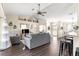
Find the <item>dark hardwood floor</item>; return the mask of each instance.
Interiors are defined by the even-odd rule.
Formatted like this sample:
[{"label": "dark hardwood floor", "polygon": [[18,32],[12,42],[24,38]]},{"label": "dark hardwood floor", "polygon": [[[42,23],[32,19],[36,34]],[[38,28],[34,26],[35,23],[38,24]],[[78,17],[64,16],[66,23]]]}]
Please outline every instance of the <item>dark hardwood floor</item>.
[{"label": "dark hardwood floor", "polygon": [[21,43],[20,45],[15,45],[5,50],[1,51],[0,52],[0,56],[58,56],[59,52],[59,40],[55,37],[51,39],[50,42],[50,43],[44,45],[33,49],[31,50],[30,51],[27,47],[25,50],[21,49],[25,46]]}]

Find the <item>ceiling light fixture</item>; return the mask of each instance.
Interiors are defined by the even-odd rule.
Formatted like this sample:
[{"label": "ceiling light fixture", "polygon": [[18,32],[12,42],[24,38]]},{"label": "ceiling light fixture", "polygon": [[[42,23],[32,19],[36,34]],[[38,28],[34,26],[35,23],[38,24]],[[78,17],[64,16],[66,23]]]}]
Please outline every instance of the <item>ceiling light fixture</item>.
[{"label": "ceiling light fixture", "polygon": [[[40,4],[38,4],[38,9],[36,13],[38,15],[46,16],[44,15],[48,12],[42,12],[40,9]],[[31,10],[34,11],[36,9],[34,8]]]}]

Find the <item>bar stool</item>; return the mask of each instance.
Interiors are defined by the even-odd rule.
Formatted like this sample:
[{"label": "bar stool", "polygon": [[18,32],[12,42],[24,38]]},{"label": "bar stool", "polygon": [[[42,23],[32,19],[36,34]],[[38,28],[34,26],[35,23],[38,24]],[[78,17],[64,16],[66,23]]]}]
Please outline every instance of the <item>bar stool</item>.
[{"label": "bar stool", "polygon": [[79,47],[76,48],[75,56],[79,56]]},{"label": "bar stool", "polygon": [[60,57],[63,53],[64,41],[60,41],[60,47],[59,51],[59,55]]},{"label": "bar stool", "polygon": [[68,38],[66,38],[66,40],[71,41],[70,51],[69,54],[70,56],[73,55],[73,37],[72,36]]},{"label": "bar stool", "polygon": [[72,45],[71,41],[65,40],[67,41],[60,41],[60,47],[59,52],[59,56],[62,55],[66,55],[67,53],[71,56],[72,55],[71,50]]}]

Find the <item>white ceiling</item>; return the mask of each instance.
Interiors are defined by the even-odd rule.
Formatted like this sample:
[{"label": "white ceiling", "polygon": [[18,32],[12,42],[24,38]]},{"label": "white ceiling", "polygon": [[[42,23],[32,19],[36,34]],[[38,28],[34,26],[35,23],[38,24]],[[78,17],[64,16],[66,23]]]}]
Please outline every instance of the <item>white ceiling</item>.
[{"label": "white ceiling", "polygon": [[74,14],[76,11],[76,4],[66,3],[54,3],[56,4],[52,4],[52,5],[45,9],[43,10],[46,11],[49,13],[45,16],[48,17],[60,17],[66,15]]},{"label": "white ceiling", "polygon": [[[3,7],[6,15],[32,15],[35,11],[35,14],[38,9],[38,7],[37,3],[6,3],[2,5],[4,6]],[[45,8],[51,4],[47,3],[43,3],[45,4],[41,3],[40,5],[41,9],[40,7],[41,10]],[[32,9],[35,8],[35,10],[33,12]]]},{"label": "white ceiling", "polygon": [[[75,10],[76,4],[70,3],[41,3],[41,9],[42,11],[46,11],[48,13],[43,17],[47,18],[52,17],[59,17],[63,15],[67,15],[75,13],[76,8]],[[33,12],[32,9],[35,8],[37,9],[38,7],[36,3],[4,3],[3,6],[4,10],[6,15],[19,15],[17,16],[22,15],[22,16],[25,15],[23,16],[28,15],[34,15],[32,14],[37,12],[36,11],[36,10]]]}]

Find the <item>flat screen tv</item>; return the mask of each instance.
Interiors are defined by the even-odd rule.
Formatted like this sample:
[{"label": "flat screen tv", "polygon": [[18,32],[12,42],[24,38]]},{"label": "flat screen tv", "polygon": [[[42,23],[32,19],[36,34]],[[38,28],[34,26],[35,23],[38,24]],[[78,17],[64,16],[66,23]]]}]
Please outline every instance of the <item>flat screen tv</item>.
[{"label": "flat screen tv", "polygon": [[29,29],[22,29],[22,33],[29,33]]}]

